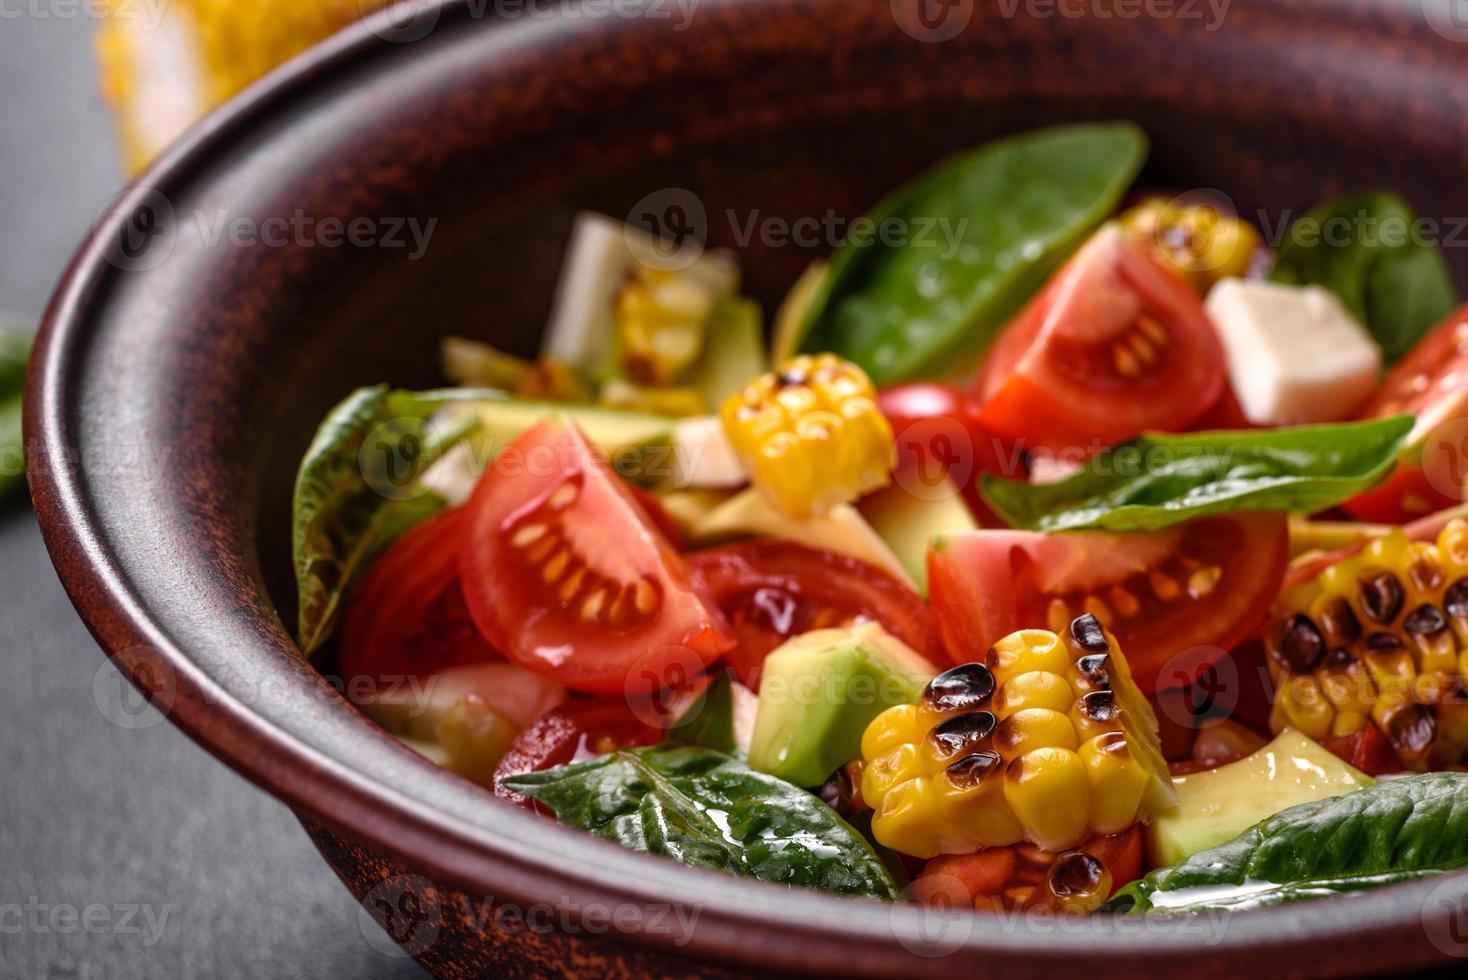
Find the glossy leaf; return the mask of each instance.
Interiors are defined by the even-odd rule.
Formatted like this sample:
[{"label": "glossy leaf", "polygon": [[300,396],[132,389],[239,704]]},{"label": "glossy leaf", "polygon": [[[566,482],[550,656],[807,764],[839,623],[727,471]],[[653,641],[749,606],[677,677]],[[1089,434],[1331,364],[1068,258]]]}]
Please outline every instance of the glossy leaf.
[{"label": "glossy leaf", "polygon": [[1151,873],[1121,890],[1108,905],[1112,911],[1173,914],[1266,907],[1302,900],[1359,891],[1446,872],[1468,865],[1468,773],[1441,772],[1393,780],[1345,795],[1292,807],[1269,817],[1229,843],[1198,852],[1178,864]]},{"label": "glossy leaf", "polygon": [[1132,124],[1062,126],[993,142],[941,165],[904,186],[874,207],[866,230],[857,228],[839,249],[806,317],[801,351],[833,351],[860,365],[880,386],[929,374],[952,375],[960,364],[975,362],[1005,322],[1112,210],[1135,176],[1146,154],[1146,136]]},{"label": "glossy leaf", "polygon": [[1014,527],[1048,532],[1092,528],[1120,531],[1152,530],[1184,522],[1203,515],[1246,510],[1275,510],[1306,514],[1328,509],[1375,485],[1390,472],[1414,421],[1408,414],[1365,422],[1242,432],[1216,432],[1175,435],[1148,434],[1095,455],[1079,473],[1059,483],[1039,485],[984,475],[979,488],[992,509]]},{"label": "glossy leaf", "polygon": [[712,749],[667,743],[647,748],[618,750],[585,762],[505,779],[504,786],[548,806],[560,821],[635,850],[665,856],[686,864],[762,880],[841,894],[897,899],[897,886],[869,844],[822,801],[807,792]]},{"label": "glossy leaf", "polygon": [[299,597],[298,642],[308,655],[328,638],[335,626],[343,597],[368,562],[397,536],[446,505],[436,494],[415,490],[415,483],[427,466],[480,425],[472,414],[437,432],[425,425],[429,416],[447,404],[484,398],[486,393],[467,389],[414,393],[378,386],[356,390],[334,409],[320,427],[298,471],[293,503],[293,556]]},{"label": "glossy leaf", "polygon": [[24,387],[31,346],[31,336],[18,324],[0,323],[0,501],[23,487],[25,482],[22,425],[22,407]]}]

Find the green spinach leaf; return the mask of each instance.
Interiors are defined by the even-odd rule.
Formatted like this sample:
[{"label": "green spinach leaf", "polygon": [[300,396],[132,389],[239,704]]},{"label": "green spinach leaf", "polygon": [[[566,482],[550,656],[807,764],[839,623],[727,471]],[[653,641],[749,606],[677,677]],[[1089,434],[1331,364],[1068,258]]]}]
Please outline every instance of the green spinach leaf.
[{"label": "green spinach leaf", "polygon": [[1244,432],[1218,432],[1175,435],[1148,434],[1097,454],[1079,473],[1057,484],[1039,485],[984,476],[980,486],[983,497],[999,516],[1015,527],[1051,532],[1089,528],[1126,531],[1158,529],[1209,514],[1242,510],[1279,510],[1307,514],[1327,509],[1371,487],[1389,473],[1414,422],[1410,414],[1363,422]]},{"label": "green spinach leaf", "polygon": [[958,363],[977,359],[1003,324],[1111,211],[1136,175],[1146,154],[1146,136],[1132,124],[1063,126],[993,142],[923,174],[879,203],[834,254],[830,270],[806,316],[801,351],[833,351],[861,365],[879,386],[916,377],[926,372],[956,373]]},{"label": "green spinach leaf", "polygon": [[298,472],[293,501],[293,552],[299,599],[298,640],[305,654],[315,651],[333,631],[344,595],[365,565],[393,539],[445,506],[441,497],[415,487],[425,468],[480,425],[473,412],[437,432],[426,426],[427,418],[446,404],[487,398],[487,393],[468,389],[415,393],[376,386],[357,390],[332,410],[317,432]]},{"label": "green spinach leaf", "polygon": [[30,334],[18,324],[0,321],[0,501],[23,487],[25,480],[22,423],[22,408],[24,387],[31,346]]},{"label": "green spinach leaf", "polygon": [[562,823],[582,829],[635,850],[665,856],[688,864],[763,880],[839,894],[898,899],[895,883],[869,844],[822,801],[789,783],[757,771],[721,752],[702,747],[667,743],[647,748],[619,750],[585,762],[506,779],[503,785],[547,805]]},{"label": "green spinach leaf", "polygon": [[1393,194],[1367,191],[1328,200],[1291,226],[1271,275],[1275,281],[1299,285],[1314,284],[1332,290],[1374,336],[1389,364],[1398,359],[1456,306],[1457,296],[1445,261],[1436,243],[1424,240],[1416,226],[1419,217],[1406,201]]},{"label": "green spinach leaf", "polygon": [[1468,773],[1441,772],[1393,780],[1334,798],[1295,806],[1269,817],[1229,843],[1196,853],[1173,867],[1156,870],[1121,890],[1108,905],[1112,911],[1178,913],[1254,908],[1366,889],[1446,872],[1468,865]]}]

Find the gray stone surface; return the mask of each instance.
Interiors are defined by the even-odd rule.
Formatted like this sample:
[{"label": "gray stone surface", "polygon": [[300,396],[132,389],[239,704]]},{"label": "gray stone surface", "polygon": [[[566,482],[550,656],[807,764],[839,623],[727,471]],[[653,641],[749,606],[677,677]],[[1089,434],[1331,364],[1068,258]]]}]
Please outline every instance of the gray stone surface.
[{"label": "gray stone surface", "polygon": [[[0,744],[6,752],[0,767],[0,978],[234,977],[255,978],[422,977],[412,962],[385,956],[363,939],[356,904],[315,852],[288,810],[226,769],[156,716],[117,713],[125,688],[76,617],[53,572],[32,517],[21,502],[0,511]],[[96,214],[120,187],[121,177],[91,58],[92,22],[79,13],[87,4],[9,5],[0,14],[0,291],[0,310],[37,320],[60,271]]]}]

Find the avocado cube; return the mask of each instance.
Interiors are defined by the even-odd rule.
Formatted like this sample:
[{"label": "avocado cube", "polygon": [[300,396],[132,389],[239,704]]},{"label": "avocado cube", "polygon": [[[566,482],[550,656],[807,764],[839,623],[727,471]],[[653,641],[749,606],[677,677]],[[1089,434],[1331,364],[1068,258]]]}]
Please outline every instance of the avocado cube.
[{"label": "avocado cube", "polygon": [[1299,732],[1286,728],[1270,743],[1243,759],[1209,770],[1172,779],[1178,798],[1177,806],[1156,816],[1146,830],[1151,861],[1157,867],[1169,866],[1197,852],[1231,841],[1255,824],[1290,806],[1326,799],[1373,785],[1375,781]]},{"label": "avocado cube", "polygon": [[936,670],[927,660],[874,623],[813,631],[791,639],[765,658],[759,693],[759,702],[748,759],[753,768],[805,787],[820,786],[839,767],[860,757],[861,738],[870,721],[889,707],[915,702]]}]

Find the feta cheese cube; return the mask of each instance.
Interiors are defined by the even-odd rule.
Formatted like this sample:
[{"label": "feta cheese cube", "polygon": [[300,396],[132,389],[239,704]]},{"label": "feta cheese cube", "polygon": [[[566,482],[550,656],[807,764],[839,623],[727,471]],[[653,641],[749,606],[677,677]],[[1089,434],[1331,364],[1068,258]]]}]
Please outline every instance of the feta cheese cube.
[{"label": "feta cheese cube", "polygon": [[1319,286],[1296,286],[1256,280],[1223,279],[1210,291],[1205,305],[1225,349],[1228,376],[1246,419],[1257,425],[1296,425],[1344,420],[1373,391],[1381,366],[1381,351],[1335,295]]}]

